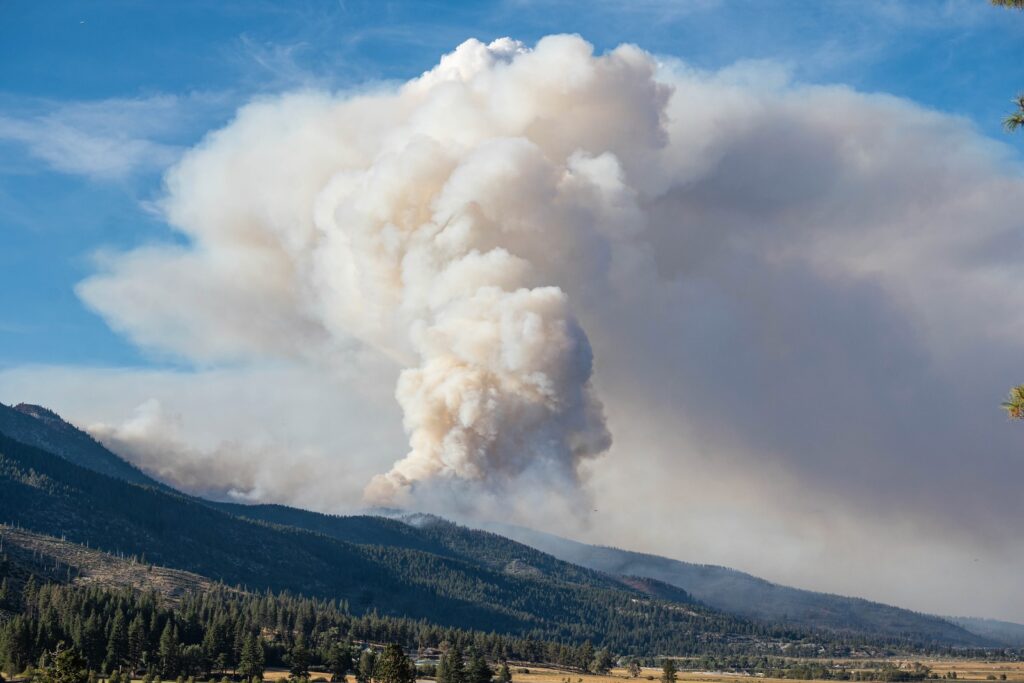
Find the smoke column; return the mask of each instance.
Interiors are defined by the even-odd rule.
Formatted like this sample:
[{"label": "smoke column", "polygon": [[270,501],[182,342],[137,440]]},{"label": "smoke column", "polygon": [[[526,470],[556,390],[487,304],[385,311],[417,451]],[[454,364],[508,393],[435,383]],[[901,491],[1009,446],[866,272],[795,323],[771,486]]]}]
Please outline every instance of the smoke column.
[{"label": "smoke column", "polygon": [[[644,222],[627,178],[644,167],[639,160],[664,145],[663,111],[670,89],[654,81],[655,64],[647,54],[628,45],[600,57],[579,37],[554,36],[529,49],[507,38],[486,45],[471,39],[443,58],[437,67],[394,91],[348,97],[306,93],[245,107],[230,126],[210,136],[168,174],[167,218],[191,238],[192,248],[175,255],[135,252],[80,287],[83,298],[141,343],[208,360],[260,354],[298,356],[326,367],[353,342],[385,354],[404,366],[396,390],[410,444],[408,454],[368,484],[364,497],[369,504],[410,504],[414,499],[457,492],[498,494],[526,481],[567,495],[578,491],[581,464],[602,454],[612,444],[602,405],[593,388],[594,358],[588,338],[574,311],[574,298],[599,297],[618,280],[633,278],[645,258],[633,240]],[[168,298],[155,287],[127,288],[127,282],[175,279],[187,270],[200,298],[204,281],[224,305],[209,307],[207,333],[202,335],[202,317],[179,294],[154,308],[152,298]]]}]

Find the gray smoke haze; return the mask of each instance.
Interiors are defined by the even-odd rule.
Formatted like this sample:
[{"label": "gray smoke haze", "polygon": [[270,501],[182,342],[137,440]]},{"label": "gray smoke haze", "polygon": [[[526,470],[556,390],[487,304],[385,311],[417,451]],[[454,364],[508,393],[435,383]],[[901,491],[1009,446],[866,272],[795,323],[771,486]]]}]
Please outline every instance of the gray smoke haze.
[{"label": "gray smoke haze", "polygon": [[292,461],[280,456],[280,445],[225,441],[203,447],[190,444],[185,436],[181,417],[167,412],[158,400],[150,399],[136,408],[132,417],[119,425],[96,423],[85,427],[89,433],[115,453],[122,454],[149,474],[179,489],[212,498],[226,498],[240,502],[285,502],[323,507],[334,501],[333,484],[348,475],[346,464],[339,459],[326,457],[311,449],[290,454],[302,464],[296,468]]},{"label": "gray smoke haze", "polygon": [[[1016,586],[1024,564],[1022,432],[1006,422],[997,403],[1019,376],[1024,338],[1024,210],[1021,161],[959,119],[889,96],[793,83],[771,65],[747,64],[711,74],[627,46],[597,57],[581,38],[556,35],[529,49],[513,41],[467,42],[417,80],[367,94],[303,92],[258,100],[187,155],[167,177],[166,216],[189,242],[108,256],[78,293],[113,326],[143,347],[205,366],[251,368],[270,363],[295,367],[293,393],[310,372],[338,378],[315,410],[349,430],[393,435],[361,450],[315,440],[336,431],[304,431],[309,459],[280,446],[254,449],[245,468],[270,473],[282,457],[314,482],[328,459],[345,463],[351,473],[320,510],[386,502],[463,517],[495,517],[595,541],[735,567],[804,587],[858,594],[924,610],[1024,619],[1024,597]],[[77,403],[66,379],[32,384],[30,372],[0,378],[4,391],[109,425],[129,415]],[[216,457],[149,456],[123,426],[95,432],[125,456],[183,482]],[[187,443],[189,425],[210,409],[231,412],[239,430],[246,412],[221,404],[176,405],[170,392],[126,389],[138,404],[154,396],[182,416],[178,442]],[[259,496],[309,506],[291,484],[267,475]],[[403,417],[379,395],[355,413],[362,391],[393,388]],[[403,424],[408,447],[395,452]]]}]

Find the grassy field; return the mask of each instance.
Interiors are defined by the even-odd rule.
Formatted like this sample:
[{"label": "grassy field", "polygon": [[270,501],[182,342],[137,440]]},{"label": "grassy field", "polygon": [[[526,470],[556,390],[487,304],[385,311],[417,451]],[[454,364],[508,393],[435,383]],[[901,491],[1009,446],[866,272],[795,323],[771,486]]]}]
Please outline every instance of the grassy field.
[{"label": "grassy field", "polygon": [[[956,671],[958,680],[985,681],[992,675],[998,680],[1001,674],[1006,674],[1008,681],[1024,682],[1024,662],[989,662],[977,660],[930,659],[921,658],[909,660],[888,660],[894,663],[905,663],[919,661],[941,676],[951,671]],[[587,675],[551,669],[530,667],[530,674],[517,673],[513,667],[513,683],[562,683],[567,678],[572,683],[608,683],[615,681],[620,683],[627,678],[625,670],[617,669],[605,676]],[[750,680],[751,676],[730,673],[681,671],[678,675],[679,681],[687,681],[697,683],[733,683],[740,680]],[[661,673],[660,669],[644,668],[637,683],[646,683],[650,677],[657,681]],[[762,677],[756,677],[767,683],[793,683],[793,679],[777,679]]]},{"label": "grassy field", "polygon": [[[894,664],[906,664],[917,661],[931,668],[940,677],[954,670],[957,674],[957,680],[980,681],[999,680],[1002,674],[1006,675],[1006,680],[1024,683],[1024,662],[990,662],[981,660],[939,659],[918,658],[907,660],[886,660]],[[565,683],[566,679],[571,683],[621,683],[630,680],[624,669],[616,669],[606,675],[593,675],[551,668],[529,666],[529,673],[521,673],[519,666],[511,666],[514,683]],[[678,675],[679,681],[694,683],[732,683],[742,680],[748,680],[755,677],[731,673],[682,671]],[[658,681],[661,669],[644,668],[636,683],[646,683],[650,680]],[[265,680],[278,681],[289,678],[287,670],[268,670],[265,674]],[[755,678],[766,683],[794,683],[793,679]],[[355,683],[351,675],[346,683]],[[322,674],[312,673],[311,680]],[[855,667],[860,662],[848,662]]]}]

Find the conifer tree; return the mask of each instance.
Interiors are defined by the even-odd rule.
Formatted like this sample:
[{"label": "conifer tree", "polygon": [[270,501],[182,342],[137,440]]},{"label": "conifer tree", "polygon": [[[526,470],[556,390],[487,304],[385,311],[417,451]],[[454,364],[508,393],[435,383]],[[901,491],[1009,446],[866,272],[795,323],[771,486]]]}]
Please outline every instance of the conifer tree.
[{"label": "conifer tree", "polygon": [[174,626],[172,621],[168,620],[160,637],[158,654],[161,676],[164,678],[172,678],[177,676],[180,672],[180,645],[177,630]]},{"label": "conifer tree", "polygon": [[367,649],[361,653],[356,673],[357,683],[369,683],[373,679],[376,657],[372,650]]},{"label": "conifer tree", "polygon": [[373,678],[377,683],[415,683],[415,670],[413,664],[397,643],[389,643],[375,663]]},{"label": "conifer tree", "polygon": [[442,664],[438,672],[437,683],[468,683],[466,670],[463,655],[461,649],[457,646],[449,648],[442,658]]},{"label": "conifer tree", "polygon": [[129,670],[132,671],[136,670],[142,662],[144,653],[147,648],[148,639],[146,633],[146,629],[141,611],[132,620],[128,630],[128,653],[127,655]]},{"label": "conifer tree", "polygon": [[258,636],[250,635],[244,640],[240,655],[240,661],[238,671],[239,675],[247,682],[256,679],[262,680],[264,670],[265,656],[262,641]]},{"label": "conifer tree", "polygon": [[674,660],[670,658],[665,658],[662,669],[661,682],[664,683],[676,683],[677,679],[677,668]]},{"label": "conifer tree", "polygon": [[447,663],[448,661],[447,652],[443,652],[438,661],[435,672],[435,677],[436,683],[449,683],[449,676],[447,670]]},{"label": "conifer tree", "polygon": [[106,649],[105,664],[106,671],[118,672],[128,656],[129,644],[128,629],[124,612],[119,609],[115,615],[111,627]]},{"label": "conifer tree", "polygon": [[52,663],[40,672],[36,680],[40,683],[88,683],[89,676],[85,660],[78,651],[73,648],[64,648],[62,642],[52,656]]},{"label": "conifer tree", "polygon": [[295,644],[289,651],[289,657],[290,673],[293,678],[304,678],[308,677],[309,673],[310,653],[305,644],[305,639],[300,635]]},{"label": "conifer tree", "polygon": [[22,591],[22,601],[28,611],[34,608],[35,600],[38,590],[34,575],[31,575],[24,585]]},{"label": "conifer tree", "polygon": [[594,657],[594,649],[590,641],[588,639],[583,645],[578,654],[578,658],[575,664],[579,669],[587,671]]},{"label": "conifer tree", "polygon": [[605,648],[600,648],[594,655],[593,659],[588,666],[589,671],[596,674],[605,674],[611,669],[614,663],[610,652]]},{"label": "conifer tree", "polygon": [[490,683],[493,675],[493,672],[481,654],[474,648],[470,653],[469,663],[466,669],[466,677],[468,683]]},{"label": "conifer tree", "polygon": [[80,651],[86,661],[87,670],[94,670],[99,669],[103,662],[106,646],[103,630],[97,614],[93,612],[82,624],[79,643]]},{"label": "conifer tree", "polygon": [[330,649],[326,658],[328,667],[332,674],[332,681],[344,681],[346,676],[353,666],[353,661],[351,648],[348,644],[334,643]]}]

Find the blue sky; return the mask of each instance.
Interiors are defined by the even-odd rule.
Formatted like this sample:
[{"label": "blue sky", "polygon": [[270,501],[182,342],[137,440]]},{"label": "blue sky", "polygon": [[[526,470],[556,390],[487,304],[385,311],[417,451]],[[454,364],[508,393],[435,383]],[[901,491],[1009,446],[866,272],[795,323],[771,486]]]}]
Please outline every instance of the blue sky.
[{"label": "blue sky", "polygon": [[988,7],[982,0],[808,2],[804,0],[700,0],[616,2],[355,2],[35,2],[4,0],[0,8],[0,366],[34,363],[139,364],[157,362],[140,354],[79,303],[72,287],[92,271],[96,252],[175,238],[149,206],[159,196],[161,172],[177,153],[229,119],[235,107],[253,96],[300,87],[348,88],[371,81],[408,78],[430,67],[439,56],[470,36],[489,40],[506,34],[529,43],[551,32],[578,32],[602,50],[630,41],[656,53],[677,56],[700,68],[715,69],[742,60],[771,60],[787,67],[798,81],[847,83],[858,89],[887,92],[969,118],[986,134],[1024,151],[1024,143],[999,129],[1011,96],[1024,86],[1024,16]]}]

